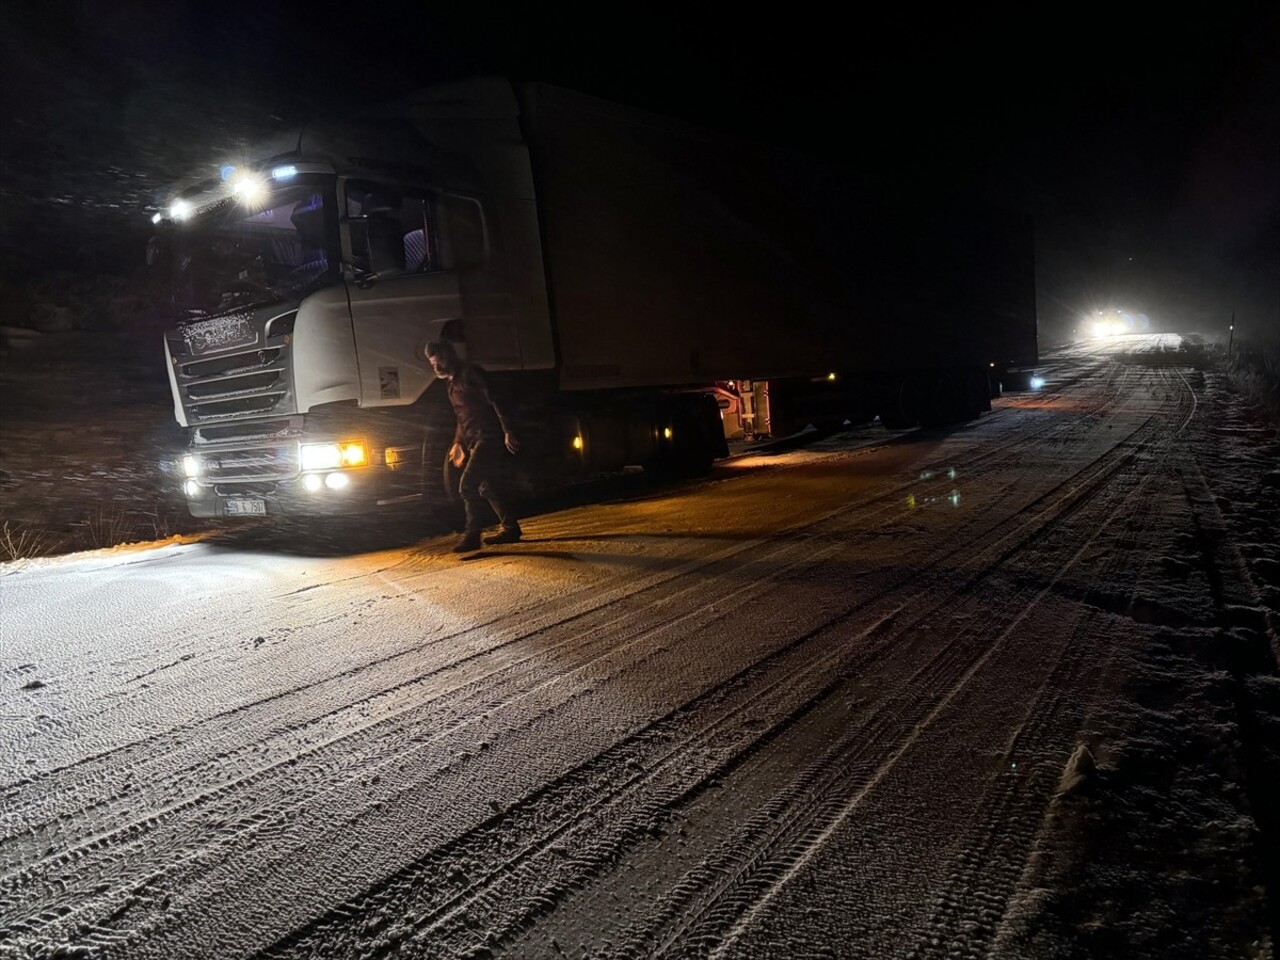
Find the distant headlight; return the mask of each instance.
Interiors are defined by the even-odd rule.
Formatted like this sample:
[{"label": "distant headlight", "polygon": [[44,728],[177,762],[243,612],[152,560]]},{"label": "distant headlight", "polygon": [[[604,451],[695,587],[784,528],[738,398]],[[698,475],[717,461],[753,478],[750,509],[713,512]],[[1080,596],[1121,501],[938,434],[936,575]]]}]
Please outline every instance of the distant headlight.
[{"label": "distant headlight", "polygon": [[345,467],[363,466],[369,463],[368,447],[364,441],[344,441],[337,443],[302,444],[300,448],[300,464],[303,471],[312,471],[327,470]]},{"label": "distant headlight", "polygon": [[1096,338],[1106,338],[1123,335],[1128,332],[1124,324],[1116,321],[1095,321],[1092,326],[1092,335]]}]

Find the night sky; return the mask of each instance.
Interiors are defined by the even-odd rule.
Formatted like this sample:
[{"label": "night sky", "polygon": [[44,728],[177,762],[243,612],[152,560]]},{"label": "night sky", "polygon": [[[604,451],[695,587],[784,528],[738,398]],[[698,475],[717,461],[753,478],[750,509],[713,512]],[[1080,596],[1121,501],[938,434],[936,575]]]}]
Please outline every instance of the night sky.
[{"label": "night sky", "polygon": [[1039,310],[1043,334],[1050,340],[1070,330],[1084,310],[1112,305],[1148,315],[1156,329],[1223,329],[1234,309],[1242,331],[1280,322],[1280,4],[1205,4],[1179,19],[1062,5],[1002,13],[896,5],[884,10],[778,3],[767,15],[740,7],[593,5],[586,14],[558,4],[349,5],[337,8],[236,2],[52,2],[8,4],[0,15],[5,133],[0,150],[0,237],[7,271],[116,270],[141,260],[148,214],[165,201],[165,184],[279,127],[403,93],[430,82],[484,72],[546,81],[839,161],[867,172],[1025,210],[1037,223]]}]

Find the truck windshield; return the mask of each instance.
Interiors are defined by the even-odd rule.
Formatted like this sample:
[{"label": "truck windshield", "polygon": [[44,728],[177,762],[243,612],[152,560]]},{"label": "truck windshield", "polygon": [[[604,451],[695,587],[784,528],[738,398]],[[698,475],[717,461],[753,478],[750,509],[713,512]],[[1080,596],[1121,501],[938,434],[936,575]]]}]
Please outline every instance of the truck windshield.
[{"label": "truck windshield", "polygon": [[266,198],[250,209],[232,197],[202,212],[191,221],[176,225],[172,235],[173,302],[177,305],[205,311],[234,303],[298,301],[318,288],[339,280],[337,222],[331,178],[308,178],[312,181],[278,185]]}]

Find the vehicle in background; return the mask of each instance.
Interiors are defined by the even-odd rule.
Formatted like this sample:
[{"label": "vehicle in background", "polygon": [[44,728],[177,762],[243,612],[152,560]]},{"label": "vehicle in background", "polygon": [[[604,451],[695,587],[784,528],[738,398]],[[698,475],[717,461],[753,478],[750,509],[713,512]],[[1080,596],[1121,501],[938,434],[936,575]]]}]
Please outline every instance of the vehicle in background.
[{"label": "vehicle in background", "polygon": [[182,462],[189,508],[195,516],[349,513],[441,497],[440,469],[454,426],[423,349],[432,338],[450,339],[464,358],[481,364],[515,413],[524,478],[536,484],[631,466],[694,475],[728,453],[727,440],[879,419],[892,428],[965,422],[989,408],[994,389],[1028,375],[1037,360],[1031,227],[1022,216],[976,210],[885,187],[845,169],[546,85],[482,79],[429,89],[375,115],[313,123],[257,153],[259,160],[177,188],[148,250],[148,260],[172,272],[175,306],[185,311],[164,338],[176,417],[191,439]]}]

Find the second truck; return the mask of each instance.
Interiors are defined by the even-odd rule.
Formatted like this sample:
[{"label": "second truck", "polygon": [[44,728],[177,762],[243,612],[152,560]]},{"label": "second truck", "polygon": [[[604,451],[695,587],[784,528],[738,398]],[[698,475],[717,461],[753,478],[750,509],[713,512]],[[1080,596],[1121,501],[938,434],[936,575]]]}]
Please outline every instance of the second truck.
[{"label": "second truck", "polygon": [[840,167],[550,86],[483,79],[434,87],[374,115],[315,122],[263,148],[248,162],[219,164],[217,175],[176,187],[160,214],[147,259],[171,272],[175,323],[164,339],[175,414],[191,441],[182,461],[188,507],[196,517],[358,513],[441,497],[440,469],[454,426],[423,350],[428,341],[442,337],[486,371],[514,414],[525,476],[535,485],[631,465],[677,473],[699,473],[728,453],[727,440],[872,420],[897,428],[964,422],[987,410],[1001,385],[1023,384],[1037,358],[1032,236],[1025,218],[891,190]]}]

